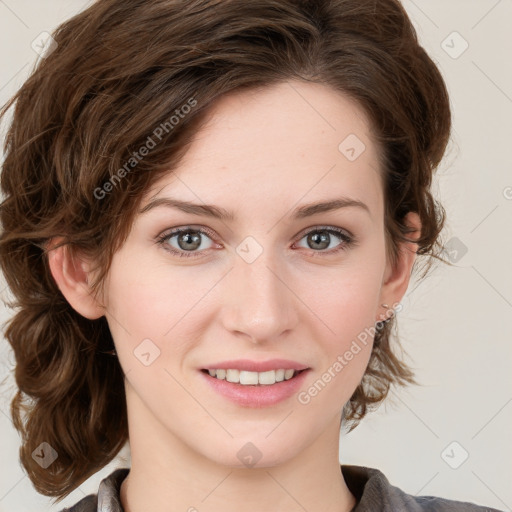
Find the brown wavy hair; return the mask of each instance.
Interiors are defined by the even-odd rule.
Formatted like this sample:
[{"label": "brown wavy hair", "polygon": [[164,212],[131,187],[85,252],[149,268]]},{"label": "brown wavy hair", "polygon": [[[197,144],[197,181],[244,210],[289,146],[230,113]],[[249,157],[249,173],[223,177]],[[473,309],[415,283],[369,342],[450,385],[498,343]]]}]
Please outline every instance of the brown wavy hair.
[{"label": "brown wavy hair", "polygon": [[[97,262],[98,278],[90,283],[93,294],[100,291],[115,252],[127,238],[142,198],[156,180],[175,169],[217,98],[232,91],[259,88],[294,79],[325,84],[355,100],[369,117],[380,154],[384,192],[386,247],[391,261],[396,261],[399,242],[408,242],[411,229],[403,222],[407,212],[418,212],[422,225],[417,254],[425,257],[425,276],[434,259],[443,260],[440,236],[446,213],[431,193],[432,177],[444,154],[450,136],[451,118],[448,93],[440,71],[418,42],[417,34],[399,0],[100,0],[59,26],[52,35],[57,44],[34,68],[29,78],[0,111],[0,120],[12,106],[14,110],[4,144],[5,157],[0,184],[4,199],[0,207],[0,265],[15,300],[7,305],[17,309],[4,333],[14,352],[16,393],[11,403],[12,422],[23,438],[19,457],[37,491],[59,501],[112,460],[129,439],[122,369],[116,357],[106,353],[115,346],[105,318],[86,320],[69,305],[51,276],[47,256],[47,241],[58,236],[71,252],[84,254]],[[369,410],[385,399],[392,384],[416,383],[413,371],[393,353],[390,341],[395,318],[378,328],[366,374],[343,410],[345,423],[354,428]],[[30,455],[44,441],[57,451],[58,458],[44,470]],[[127,164],[159,126],[166,126],[157,145],[127,170]]]}]

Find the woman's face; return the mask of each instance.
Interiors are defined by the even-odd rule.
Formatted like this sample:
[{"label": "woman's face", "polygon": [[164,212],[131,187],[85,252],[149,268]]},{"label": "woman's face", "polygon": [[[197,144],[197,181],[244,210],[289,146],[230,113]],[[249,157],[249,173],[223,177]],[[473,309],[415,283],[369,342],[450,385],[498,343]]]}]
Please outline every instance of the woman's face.
[{"label": "woman's face", "polygon": [[[338,432],[341,410],[361,380],[370,356],[373,338],[367,334],[383,312],[381,302],[391,304],[396,297],[386,296],[384,282],[388,272],[385,255],[383,190],[379,176],[377,148],[370,139],[369,126],[363,112],[355,104],[326,86],[301,82],[289,82],[254,92],[242,92],[223,97],[216,105],[214,117],[198,135],[178,170],[160,180],[143,200],[141,210],[158,198],[193,203],[197,207],[180,209],[160,202],[139,215],[125,244],[115,255],[105,288],[106,315],[125,377],[131,435],[151,435],[172,440],[215,462],[239,467],[248,460],[270,467],[290,459],[313,444],[325,431]],[[242,366],[242,362],[223,365],[222,361],[243,360],[259,363],[282,358],[265,369],[308,368],[301,375],[283,383],[246,386],[213,378],[203,370]],[[310,207],[314,204],[345,201],[348,205],[332,209]],[[170,233],[176,228],[191,230],[186,234]],[[230,213],[222,219],[209,213]],[[272,372],[256,378],[273,377]],[[237,372],[229,372],[232,381]]]}]

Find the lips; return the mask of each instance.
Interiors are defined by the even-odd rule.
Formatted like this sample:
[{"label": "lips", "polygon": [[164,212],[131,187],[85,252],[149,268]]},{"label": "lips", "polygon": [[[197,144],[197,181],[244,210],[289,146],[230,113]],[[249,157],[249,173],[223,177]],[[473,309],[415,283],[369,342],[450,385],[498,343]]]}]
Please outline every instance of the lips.
[{"label": "lips", "polygon": [[[294,375],[290,379],[273,383],[243,384],[213,377],[210,375],[208,370],[203,369],[202,371],[198,372],[202,380],[214,393],[219,395],[233,403],[239,406],[253,408],[260,408],[274,406],[289,399],[298,392],[303,385],[306,378],[309,373],[309,369],[305,369],[298,371],[291,369],[288,371],[293,371]],[[217,369],[217,371],[224,371],[223,369]],[[269,373],[275,373],[270,370]],[[243,373],[247,372],[242,370]]]},{"label": "lips", "polygon": [[[253,408],[259,408],[273,406],[290,398],[299,391],[311,369],[307,365],[291,360],[277,358],[264,361],[256,361],[247,359],[227,360],[215,362],[203,368],[199,368],[199,373],[205,384],[217,394],[239,406]],[[240,382],[240,378],[245,381],[244,385]],[[256,384],[255,375],[259,378]],[[272,377],[276,378],[274,384]]]}]

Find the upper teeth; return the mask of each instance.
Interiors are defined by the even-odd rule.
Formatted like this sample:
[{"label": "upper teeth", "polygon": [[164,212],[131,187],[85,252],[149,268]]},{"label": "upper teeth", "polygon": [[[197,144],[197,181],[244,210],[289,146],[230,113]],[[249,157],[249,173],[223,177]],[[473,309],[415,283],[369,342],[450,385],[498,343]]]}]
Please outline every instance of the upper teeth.
[{"label": "upper teeth", "polygon": [[295,369],[280,369],[261,372],[256,372],[233,369],[223,369],[211,370],[207,370],[211,376],[223,380],[234,383],[239,383],[243,385],[255,385],[259,384],[268,385],[274,384],[281,381],[291,379],[295,373]]}]

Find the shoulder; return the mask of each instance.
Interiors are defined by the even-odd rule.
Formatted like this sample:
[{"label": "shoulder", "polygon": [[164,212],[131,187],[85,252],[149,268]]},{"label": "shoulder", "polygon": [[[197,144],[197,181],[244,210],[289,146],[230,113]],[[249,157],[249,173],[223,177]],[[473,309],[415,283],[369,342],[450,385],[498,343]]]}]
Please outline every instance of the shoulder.
[{"label": "shoulder", "polygon": [[112,512],[123,512],[120,500],[120,488],[123,481],[129,473],[129,468],[117,468],[101,481],[97,493],[88,495],[71,507],[62,509],[60,512],[95,512],[99,511]]},{"label": "shoulder", "polygon": [[500,512],[499,510],[478,505],[470,502],[450,500],[445,498],[432,496],[416,496],[408,494],[390,483],[384,474],[379,469],[350,465],[341,465],[342,474],[349,489],[356,498],[357,503],[352,512],[372,512],[376,510],[383,512],[396,512],[400,511],[421,512]]}]

